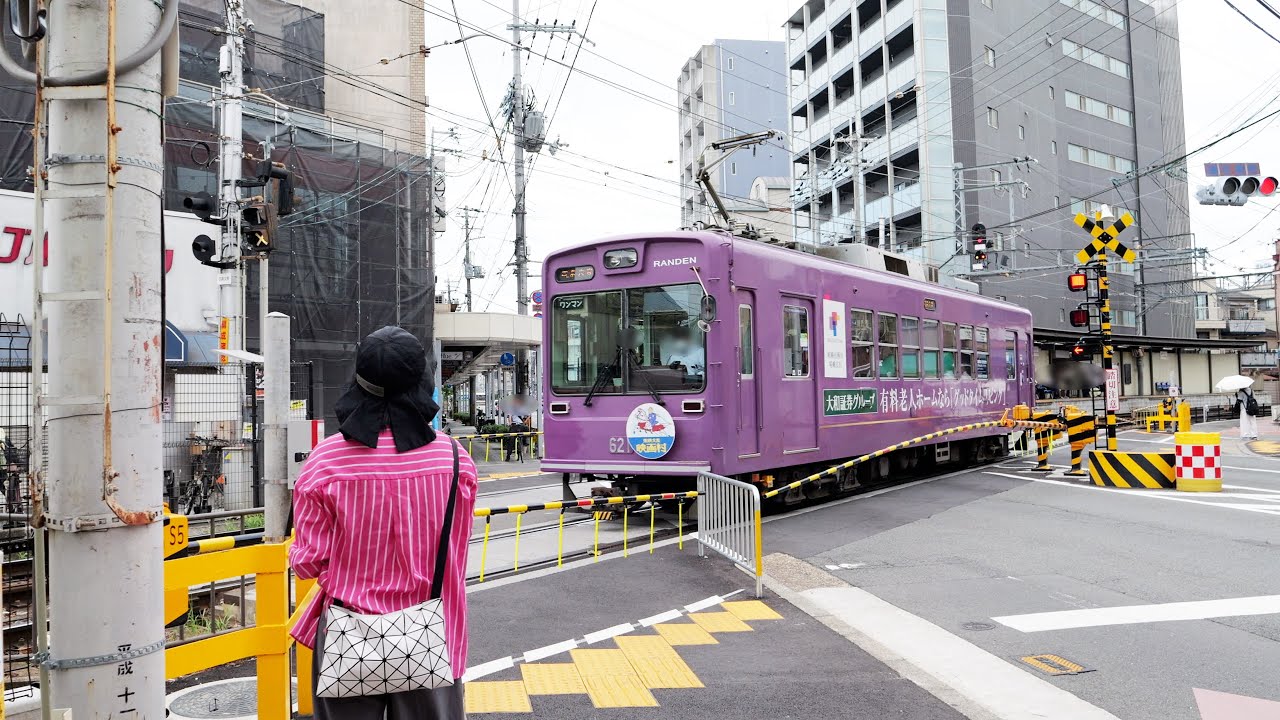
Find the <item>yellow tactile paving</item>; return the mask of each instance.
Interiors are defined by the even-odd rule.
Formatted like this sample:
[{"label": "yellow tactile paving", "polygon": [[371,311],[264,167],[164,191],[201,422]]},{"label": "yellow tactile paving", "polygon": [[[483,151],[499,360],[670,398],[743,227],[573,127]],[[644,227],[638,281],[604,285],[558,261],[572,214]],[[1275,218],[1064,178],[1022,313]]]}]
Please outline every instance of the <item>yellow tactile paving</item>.
[{"label": "yellow tactile paving", "polygon": [[745,621],[754,620],[779,620],[783,617],[767,605],[759,600],[749,600],[747,601],[729,601],[722,604],[723,608],[741,620]]},{"label": "yellow tactile paving", "polygon": [[532,713],[532,706],[529,697],[525,690],[525,684],[520,681],[479,681],[466,683],[465,692],[465,709],[467,714],[498,713]]},{"label": "yellow tactile paving", "polygon": [[688,617],[705,630],[712,633],[723,632],[751,632],[752,628],[733,614],[727,611],[721,612],[690,613]]},{"label": "yellow tactile paving", "polygon": [[576,649],[571,651],[571,655],[594,706],[598,708],[625,707],[658,707],[658,702],[647,688],[622,650],[602,649]]},{"label": "yellow tactile paving", "polygon": [[704,686],[691,669],[673,648],[661,636],[631,636],[629,637],[617,637],[616,641],[644,684],[651,689],[669,689],[700,688]]},{"label": "yellow tactile paving", "polygon": [[698,645],[719,644],[716,639],[699,625],[692,623],[662,623],[654,626],[655,630],[672,646]]},{"label": "yellow tactile paving", "polygon": [[520,665],[526,691],[530,695],[562,695],[587,693],[580,674],[574,663],[548,663],[546,664],[530,664]]}]

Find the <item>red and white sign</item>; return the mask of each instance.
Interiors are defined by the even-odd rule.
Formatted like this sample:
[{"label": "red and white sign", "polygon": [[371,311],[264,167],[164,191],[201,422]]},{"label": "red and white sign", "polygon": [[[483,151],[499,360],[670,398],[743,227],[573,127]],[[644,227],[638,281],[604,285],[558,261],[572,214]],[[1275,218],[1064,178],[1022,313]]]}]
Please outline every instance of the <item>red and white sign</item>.
[{"label": "red and white sign", "polygon": [[1120,395],[1118,370],[1114,368],[1105,369],[1105,406],[1108,411],[1115,412],[1119,410],[1119,401]]},{"label": "red and white sign", "polygon": [[[213,236],[218,230],[215,226],[201,222],[190,214],[165,212],[164,218],[167,246],[165,254],[167,320],[183,332],[212,332],[218,330],[217,308],[218,304],[217,271],[198,264],[190,250],[192,241],[200,234]],[[0,190],[0,311],[10,321],[20,314],[27,320],[32,316],[32,284],[35,243],[34,232],[34,201],[31,194]],[[45,236],[43,257],[46,268],[59,261],[58,238]]]},{"label": "red and white sign", "polygon": [[1177,466],[1175,472],[1177,479],[1198,479],[1221,480],[1222,476],[1222,468],[1220,464],[1221,452],[1221,445],[1183,445],[1179,444],[1176,448]]}]

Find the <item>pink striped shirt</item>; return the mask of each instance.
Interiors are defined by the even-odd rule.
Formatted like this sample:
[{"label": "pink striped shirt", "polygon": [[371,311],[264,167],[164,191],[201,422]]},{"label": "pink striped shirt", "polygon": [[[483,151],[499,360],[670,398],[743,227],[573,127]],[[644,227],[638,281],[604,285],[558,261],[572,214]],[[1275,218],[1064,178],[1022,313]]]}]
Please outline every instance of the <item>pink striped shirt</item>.
[{"label": "pink striped shirt", "polygon": [[[294,492],[295,537],[289,558],[297,578],[317,578],[322,589],[319,599],[306,609],[292,634],[298,643],[312,648],[321,614],[335,598],[356,613],[381,614],[406,608],[430,599],[435,557],[452,477],[452,439],[442,433],[428,446],[397,454],[390,431],[382,432],[376,449],[347,441],[339,434],[324,439],[314,450],[300,473]],[[465,673],[467,652],[467,615],[465,588],[468,546],[477,489],[477,467],[465,450],[459,449],[459,481],[442,597],[451,662],[456,678]]]}]

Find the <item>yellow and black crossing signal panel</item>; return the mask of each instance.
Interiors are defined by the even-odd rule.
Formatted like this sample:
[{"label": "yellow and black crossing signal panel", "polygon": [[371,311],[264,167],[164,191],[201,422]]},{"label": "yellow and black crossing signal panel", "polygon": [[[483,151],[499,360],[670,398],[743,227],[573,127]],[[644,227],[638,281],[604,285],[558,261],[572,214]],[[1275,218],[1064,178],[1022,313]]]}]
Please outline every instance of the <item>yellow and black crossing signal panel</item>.
[{"label": "yellow and black crossing signal panel", "polygon": [[[186,549],[189,543],[189,522],[187,516],[171,514],[168,504],[164,504],[163,535],[164,558],[168,559]],[[178,627],[186,623],[190,609],[189,596],[186,587],[174,590],[166,590],[164,599],[165,627]]]}]

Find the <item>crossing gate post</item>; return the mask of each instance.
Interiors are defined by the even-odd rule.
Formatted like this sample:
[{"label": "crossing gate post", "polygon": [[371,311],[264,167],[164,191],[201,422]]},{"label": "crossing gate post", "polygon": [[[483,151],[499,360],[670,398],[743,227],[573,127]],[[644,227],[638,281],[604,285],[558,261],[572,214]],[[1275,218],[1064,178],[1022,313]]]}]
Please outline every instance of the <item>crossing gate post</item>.
[{"label": "crossing gate post", "polygon": [[1082,466],[1083,452],[1087,445],[1096,443],[1096,418],[1090,413],[1086,413],[1073,406],[1068,406],[1064,409],[1067,419],[1068,437],[1071,449],[1071,468],[1065,475],[1072,476],[1087,476]]},{"label": "crossing gate post", "polygon": [[[1052,441],[1058,432],[1044,427],[1034,430],[1037,447],[1037,465],[1033,470],[1041,472],[1048,472],[1053,471],[1048,460]],[[1050,422],[1057,419],[1057,414],[1052,411],[1037,411],[1033,413],[1032,419],[1037,422]]]}]

